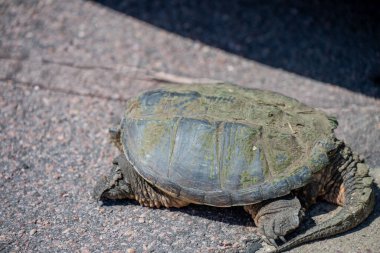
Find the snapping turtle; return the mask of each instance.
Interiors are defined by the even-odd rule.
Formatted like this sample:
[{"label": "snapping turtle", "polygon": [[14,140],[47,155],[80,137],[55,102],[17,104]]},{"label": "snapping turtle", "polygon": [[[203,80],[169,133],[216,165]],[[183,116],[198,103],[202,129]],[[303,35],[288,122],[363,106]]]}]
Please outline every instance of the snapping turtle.
[{"label": "snapping turtle", "polygon": [[[110,176],[101,178],[95,187],[94,197],[98,199],[135,199],[143,206],[154,207],[181,207],[191,204],[200,204],[221,207],[242,206],[250,214],[266,241],[276,246],[278,252],[286,250],[302,243],[340,233],[358,225],[370,214],[374,207],[374,194],[371,188],[372,178],[368,176],[368,168],[358,156],[352,153],[351,149],[335,137],[333,131],[337,125],[336,119],[328,116],[293,99],[273,92],[239,87],[231,84],[201,84],[197,85],[173,85],[146,92],[128,100],[125,114],[118,128],[110,129],[111,140],[123,154],[115,159]],[[341,210],[332,218],[308,230],[304,233],[286,242],[285,236],[298,227],[304,215],[304,210],[317,201],[318,198],[342,206]],[[276,243],[277,238],[285,242],[279,248]]]}]

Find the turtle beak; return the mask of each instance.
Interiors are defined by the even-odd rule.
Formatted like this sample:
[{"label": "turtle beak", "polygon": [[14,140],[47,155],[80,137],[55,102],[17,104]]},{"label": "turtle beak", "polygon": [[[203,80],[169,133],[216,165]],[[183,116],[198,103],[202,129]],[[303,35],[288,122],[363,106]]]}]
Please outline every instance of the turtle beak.
[{"label": "turtle beak", "polygon": [[95,187],[93,193],[93,197],[98,201],[107,199],[118,200],[122,199],[131,198],[131,190],[127,183],[124,181],[123,176],[117,166],[119,166],[115,163],[108,177],[104,176],[100,178]]},{"label": "turtle beak", "polygon": [[105,199],[106,196],[108,191],[110,190],[110,186],[109,188],[110,183],[107,177],[105,176],[103,176],[97,183],[94,189],[93,194],[93,198],[97,201],[101,201],[99,200]]},{"label": "turtle beak", "polygon": [[126,159],[121,155],[115,158],[113,162],[113,166],[108,177],[104,176],[100,178],[95,187],[93,193],[93,198],[98,201],[106,199],[118,200],[123,199],[129,198],[133,198],[132,190],[125,176],[122,171],[124,171],[120,167],[126,167]]}]

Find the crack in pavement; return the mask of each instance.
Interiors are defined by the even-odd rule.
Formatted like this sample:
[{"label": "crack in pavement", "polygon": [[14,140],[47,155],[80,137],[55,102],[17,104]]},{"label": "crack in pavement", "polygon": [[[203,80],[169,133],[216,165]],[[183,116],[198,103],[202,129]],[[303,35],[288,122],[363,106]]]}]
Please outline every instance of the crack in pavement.
[{"label": "crack in pavement", "polygon": [[41,83],[26,82],[13,78],[0,78],[0,81],[5,82],[12,82],[28,88],[45,90],[58,93],[62,93],[68,95],[87,97],[101,99],[111,101],[123,102],[127,101],[127,98],[118,98],[99,94],[91,93],[83,93],[75,91],[62,88],[54,87],[49,87]]}]

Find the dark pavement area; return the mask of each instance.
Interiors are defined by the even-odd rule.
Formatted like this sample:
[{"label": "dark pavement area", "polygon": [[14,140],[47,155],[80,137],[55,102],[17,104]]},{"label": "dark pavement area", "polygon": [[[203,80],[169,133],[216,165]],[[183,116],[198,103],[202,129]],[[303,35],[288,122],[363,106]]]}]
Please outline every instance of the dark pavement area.
[{"label": "dark pavement area", "polygon": [[[380,41],[378,5],[372,1],[350,1],[344,4],[337,1],[212,1],[166,1],[110,1],[0,0],[0,252],[254,252],[257,245],[250,241],[258,238],[252,220],[241,208],[221,209],[210,207],[191,206],[183,209],[149,209],[130,202],[108,202],[101,206],[92,200],[90,194],[99,176],[108,172],[117,150],[108,142],[108,129],[122,114],[126,99],[142,91],[160,85],[149,78],[155,70],[195,78],[202,77],[233,82],[243,86],[272,90],[288,95],[337,117],[339,122],[337,135],[365,158],[377,183],[380,184]],[[359,252],[372,253],[379,252],[380,211],[378,205],[374,213],[359,227],[338,236],[298,247],[290,252]],[[329,216],[326,212],[335,209],[326,204],[320,204],[311,211],[316,223]],[[262,252],[270,248],[265,243]],[[378,203],[380,193],[376,185]]]},{"label": "dark pavement area", "polygon": [[380,97],[380,18],[379,12],[380,2],[376,1],[321,1],[301,1],[297,0],[289,1],[254,1],[250,0],[228,1],[213,1],[207,0],[185,1],[181,0],[163,1],[141,0],[120,1],[116,0],[95,0],[103,5],[173,33],[186,37],[263,64],[278,68],[326,83],[330,83],[371,96]]}]

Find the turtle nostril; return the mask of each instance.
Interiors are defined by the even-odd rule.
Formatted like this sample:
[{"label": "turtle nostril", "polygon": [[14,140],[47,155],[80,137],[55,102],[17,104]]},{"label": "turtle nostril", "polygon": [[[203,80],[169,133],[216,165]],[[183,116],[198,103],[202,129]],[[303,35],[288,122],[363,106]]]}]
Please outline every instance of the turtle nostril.
[{"label": "turtle nostril", "polygon": [[108,189],[109,183],[109,181],[107,177],[103,175],[97,183],[94,189],[93,194],[93,198],[97,200],[100,200],[104,192]]}]

